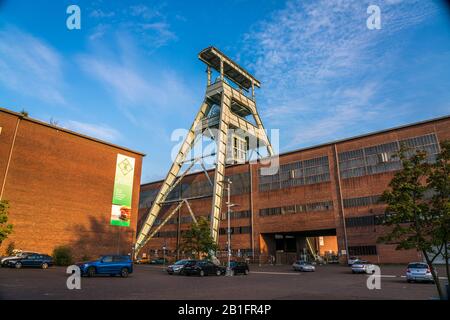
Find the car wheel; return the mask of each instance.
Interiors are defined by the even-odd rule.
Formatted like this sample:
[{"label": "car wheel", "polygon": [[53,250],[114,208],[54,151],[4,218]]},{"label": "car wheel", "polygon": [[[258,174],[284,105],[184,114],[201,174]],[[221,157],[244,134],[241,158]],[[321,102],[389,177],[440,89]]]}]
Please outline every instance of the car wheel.
[{"label": "car wheel", "polygon": [[352,270],[352,273],[355,274],[356,272]]},{"label": "car wheel", "polygon": [[48,267],[48,263],[43,263],[41,266],[42,269],[47,269]]},{"label": "car wheel", "polygon": [[87,275],[90,277],[94,277],[96,273],[96,271],[94,267],[89,267],[88,272],[87,270]]},{"label": "car wheel", "polygon": [[21,262],[17,262],[15,265],[15,268],[19,269],[22,268],[22,263]]},{"label": "car wheel", "polygon": [[219,269],[216,270],[216,275],[219,276],[222,274],[221,270]]},{"label": "car wheel", "polygon": [[247,268],[244,272],[245,275],[249,275],[249,271]]},{"label": "car wheel", "polygon": [[128,277],[129,273],[128,269],[126,268],[122,268],[120,273],[121,277],[125,278]]},{"label": "car wheel", "polygon": [[205,276],[205,272],[202,270],[201,269],[199,273],[200,277],[201,277]]},{"label": "car wheel", "polygon": [[407,279],[407,283],[411,283],[412,281],[413,280]]}]

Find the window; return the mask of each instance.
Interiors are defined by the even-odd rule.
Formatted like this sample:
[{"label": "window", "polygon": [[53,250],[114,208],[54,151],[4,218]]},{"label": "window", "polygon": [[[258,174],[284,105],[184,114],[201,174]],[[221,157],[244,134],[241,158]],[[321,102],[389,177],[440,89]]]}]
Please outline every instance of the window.
[{"label": "window", "polygon": [[259,174],[259,191],[267,191],[280,189],[298,186],[318,183],[330,181],[330,173],[327,155],[322,157],[316,158],[284,164],[281,165],[277,174],[268,176]]},{"label": "window", "polygon": [[371,196],[352,198],[348,198],[343,200],[344,206],[344,208],[358,207],[363,206],[368,206],[373,205],[380,204],[380,195],[374,195],[376,196]]},{"label": "window", "polygon": [[429,134],[427,135],[401,140],[350,151],[339,153],[339,157],[340,174],[342,179],[392,171],[401,169],[401,164],[399,159],[395,154],[400,150],[400,146],[403,144],[407,147],[415,149],[406,153],[411,156],[417,150],[422,150],[427,152],[429,162],[434,162],[439,151],[437,138],[435,134]]},{"label": "window", "polygon": [[354,227],[373,226],[381,224],[383,220],[384,216],[385,215],[368,215],[366,216],[352,217],[346,218],[346,227],[350,228]]},{"label": "window", "polygon": [[233,149],[232,151],[233,161],[237,163],[245,163],[246,159],[247,151],[247,143],[245,139],[238,136],[233,136]]},{"label": "window", "polygon": [[280,207],[264,208],[259,210],[259,215],[264,217],[265,216],[283,215],[294,214],[303,212],[324,211],[331,210],[333,209],[333,205],[332,201],[323,201],[325,202],[320,202],[304,204],[300,204]]},{"label": "window", "polygon": [[376,245],[367,245],[363,246],[352,246],[348,247],[350,257],[351,256],[356,256],[373,255],[377,255],[377,249]]},{"label": "window", "polygon": [[102,262],[108,263],[113,261],[113,257],[111,256],[106,256],[102,258]]}]

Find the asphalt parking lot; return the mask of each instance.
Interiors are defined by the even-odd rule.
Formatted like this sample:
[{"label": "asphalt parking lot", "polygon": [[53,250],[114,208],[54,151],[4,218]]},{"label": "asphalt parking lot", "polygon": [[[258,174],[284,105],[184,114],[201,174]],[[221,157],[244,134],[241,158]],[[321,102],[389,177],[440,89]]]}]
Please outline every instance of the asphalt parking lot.
[{"label": "asphalt parking lot", "polygon": [[381,266],[381,290],[369,290],[366,285],[367,275],[359,274],[352,274],[349,267],[336,265],[317,266],[316,272],[310,273],[293,272],[290,266],[250,266],[251,272],[249,276],[241,275],[231,277],[219,276],[209,276],[205,277],[168,275],[161,266],[135,265],[134,273],[127,278],[103,276],[91,278],[81,277],[81,290],[69,290],[66,286],[67,276],[63,267],[53,267],[46,270],[36,269],[18,269],[0,268],[0,299],[163,299],[197,299],[201,300],[216,299],[230,300],[241,299],[323,299],[327,300],[370,299],[414,299],[427,300],[436,297],[435,285],[427,283],[407,283],[404,276],[405,266]]}]

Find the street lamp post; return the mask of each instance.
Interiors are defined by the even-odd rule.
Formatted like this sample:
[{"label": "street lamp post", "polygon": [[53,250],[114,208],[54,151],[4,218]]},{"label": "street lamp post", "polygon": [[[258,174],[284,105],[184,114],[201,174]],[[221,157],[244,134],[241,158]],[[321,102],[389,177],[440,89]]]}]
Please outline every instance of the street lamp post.
[{"label": "street lamp post", "polygon": [[229,179],[227,179],[227,222],[228,226],[227,231],[227,238],[228,252],[227,273],[226,271],[227,276],[232,276],[231,267],[231,207],[235,205],[231,203],[231,198],[230,200],[231,192],[231,185],[232,181]]}]

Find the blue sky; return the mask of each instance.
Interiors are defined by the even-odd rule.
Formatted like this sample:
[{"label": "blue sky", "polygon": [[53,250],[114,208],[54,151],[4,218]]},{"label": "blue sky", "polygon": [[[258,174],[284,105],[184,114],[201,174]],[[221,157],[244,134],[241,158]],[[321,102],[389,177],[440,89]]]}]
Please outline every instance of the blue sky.
[{"label": "blue sky", "polygon": [[[205,87],[205,67],[197,58],[198,51],[210,45],[216,46],[243,65],[263,83],[257,94],[258,107],[266,128],[280,128],[280,148],[281,152],[439,116],[450,114],[450,14],[441,1],[386,0],[382,1],[287,1],[265,0],[253,1],[235,0],[218,2],[204,1],[42,1],[0,0],[0,106],[17,111],[24,109],[33,117],[45,121],[55,120],[61,126],[147,153],[143,169],[142,182],[163,178],[169,167],[171,150],[176,143],[170,140],[173,130],[189,127],[201,103]],[[67,30],[66,25],[66,7],[75,3],[81,7],[81,30]],[[377,4],[381,10],[381,30],[369,30],[366,26],[368,4]]]}]

